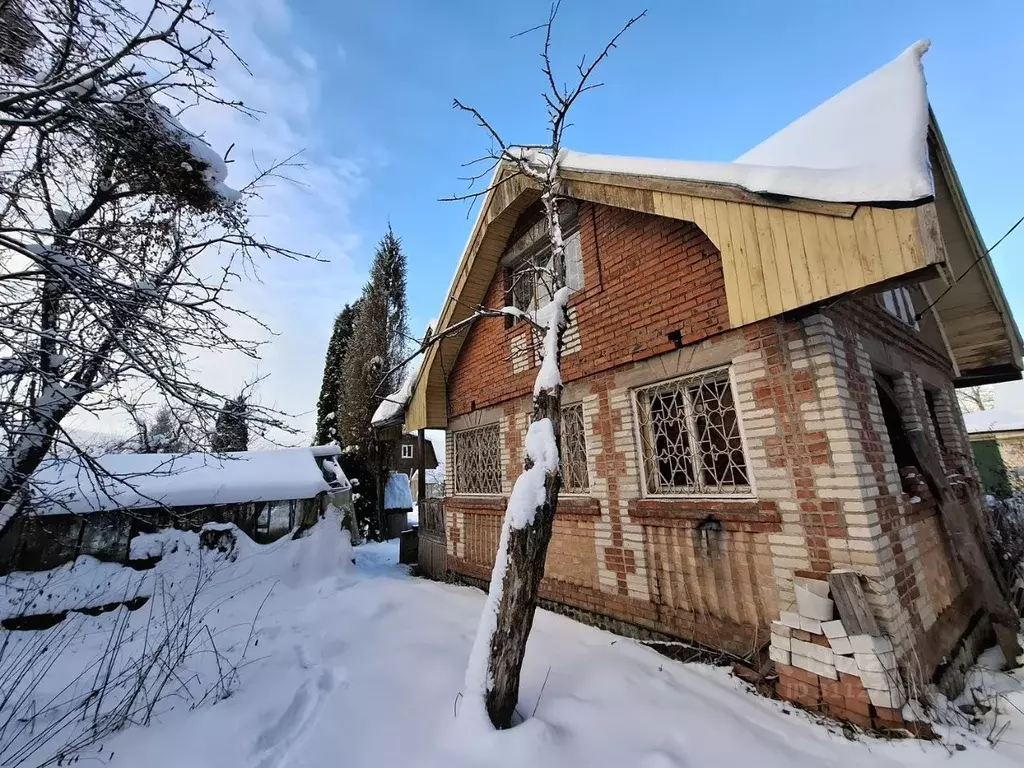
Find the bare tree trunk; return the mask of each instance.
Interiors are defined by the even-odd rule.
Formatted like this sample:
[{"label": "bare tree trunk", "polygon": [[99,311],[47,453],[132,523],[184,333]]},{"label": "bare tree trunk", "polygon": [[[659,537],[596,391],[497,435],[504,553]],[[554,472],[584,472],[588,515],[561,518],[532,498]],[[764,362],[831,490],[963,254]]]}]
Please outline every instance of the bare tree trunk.
[{"label": "bare tree trunk", "polygon": [[[615,45],[621,35],[647,13],[632,17],[592,61],[580,60],[575,86],[560,86],[552,68],[550,53],[552,30],[560,0],[553,1],[547,22],[535,28],[546,31],[542,57],[548,88],[543,97],[549,114],[550,142],[543,145],[507,144],[478,111],[455,100],[454,106],[471,114],[490,135],[493,150],[467,166],[491,160],[490,168],[467,178],[473,184],[494,171],[493,186],[448,200],[477,199],[517,175],[529,178],[540,188],[551,250],[550,265],[534,264],[532,269],[550,295],[547,316],[541,319],[541,310],[525,312],[517,306],[496,310],[479,307],[468,321],[495,314],[527,320],[543,337],[542,363],[534,387],[532,422],[526,441],[526,461],[509,499],[487,601],[466,672],[467,696],[481,696],[491,723],[498,728],[510,728],[518,699],[521,669],[536,607],[561,486],[561,381],[560,368],[564,334],[568,324],[565,249],[559,214],[558,161],[570,109],[579,95],[598,86],[587,81]],[[459,331],[462,321],[431,337],[430,342]]]},{"label": "bare tree trunk", "polygon": [[[561,473],[557,472],[546,475],[544,503],[537,510],[533,523],[523,528],[510,530],[507,548],[507,565],[498,612],[497,626],[492,638],[489,663],[493,684],[486,696],[487,710],[493,724],[500,728],[509,728],[518,699],[521,668],[533,622],[561,485]],[[557,445],[560,435],[561,386],[535,394],[532,421],[550,419]],[[560,358],[565,323],[562,323],[558,344]],[[525,469],[531,469],[532,461],[528,458]]]}]

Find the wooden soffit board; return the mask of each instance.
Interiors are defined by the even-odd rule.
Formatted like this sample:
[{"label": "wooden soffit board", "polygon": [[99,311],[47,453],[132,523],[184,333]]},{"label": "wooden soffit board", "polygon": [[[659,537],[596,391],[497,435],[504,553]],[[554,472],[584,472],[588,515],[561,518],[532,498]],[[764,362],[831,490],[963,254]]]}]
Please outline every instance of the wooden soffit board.
[{"label": "wooden soffit board", "polygon": [[[947,148],[933,116],[929,141],[935,185],[935,205],[948,259],[949,272],[956,278],[954,284],[935,305],[965,385],[973,378],[984,378],[989,382],[1017,379],[1022,366],[1020,335],[990,258],[986,251]],[[926,288],[930,295],[939,296],[948,286],[933,280]],[[993,378],[990,371],[1003,371]]]}]

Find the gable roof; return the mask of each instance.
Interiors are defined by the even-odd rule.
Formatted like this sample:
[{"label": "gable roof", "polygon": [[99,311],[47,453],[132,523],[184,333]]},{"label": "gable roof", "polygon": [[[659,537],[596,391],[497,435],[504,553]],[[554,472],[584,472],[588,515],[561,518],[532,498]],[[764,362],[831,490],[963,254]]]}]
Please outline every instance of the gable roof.
[{"label": "gable roof", "polygon": [[[929,109],[921,60],[929,44],[919,41],[889,63],[817,107],[730,164],[606,156],[562,151],[557,159],[564,196],[696,223],[720,251],[731,327],[736,327],[865,288],[915,277],[937,283],[948,279],[945,237],[952,224],[940,221],[934,202],[936,187],[930,165],[930,128],[937,130]],[[505,183],[491,183],[449,290],[438,327],[445,328],[468,317],[483,297],[497,268],[501,252],[519,214],[539,196],[534,183],[512,174]],[[1019,336],[987,256],[977,271],[985,283],[982,295],[965,297],[963,304],[987,302],[993,319],[988,335],[996,337],[984,355],[970,357],[968,366],[982,363],[995,377],[1019,378],[1021,365]],[[458,356],[463,334],[431,346],[420,369],[406,414],[406,429],[446,426],[446,376]],[[958,186],[944,145],[940,145],[938,166],[946,186]],[[796,258],[806,279],[800,284],[796,270],[785,271]],[[954,359],[966,351],[949,339]],[[496,170],[494,182],[510,171],[503,165]],[[965,227],[976,229],[968,211]]]},{"label": "gable roof", "polygon": [[1021,336],[970,207],[938,124],[932,114],[929,136],[929,145],[935,171],[935,206],[942,237],[948,272],[954,276],[956,282],[950,289],[947,280],[932,279],[923,285],[928,295],[936,299],[935,310],[939,315],[958,368],[957,385],[966,386],[988,384],[1020,378],[1022,347]]}]

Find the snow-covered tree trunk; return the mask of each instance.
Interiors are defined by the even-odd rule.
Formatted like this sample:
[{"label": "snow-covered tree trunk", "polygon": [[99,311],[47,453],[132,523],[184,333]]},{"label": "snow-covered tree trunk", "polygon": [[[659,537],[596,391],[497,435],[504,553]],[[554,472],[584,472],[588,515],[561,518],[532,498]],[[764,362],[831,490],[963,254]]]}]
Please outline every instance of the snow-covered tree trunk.
[{"label": "snow-covered tree trunk", "polygon": [[[508,502],[488,594],[466,672],[466,705],[471,717],[483,719],[484,714],[496,728],[510,728],[518,699],[521,668],[534,617],[561,486],[561,360],[564,334],[568,324],[567,304],[569,299],[559,204],[558,161],[570,109],[581,94],[598,86],[587,81],[626,30],[644,16],[645,12],[629,20],[589,65],[583,59],[577,67],[579,76],[574,86],[558,87],[550,56],[553,24],[559,7],[554,0],[546,23],[537,28],[546,31],[542,57],[547,89],[543,96],[548,110],[550,141],[542,145],[508,144],[476,109],[455,101],[455,107],[470,113],[490,135],[493,150],[476,162],[492,161],[489,170],[496,172],[491,186],[482,191],[448,199],[475,199],[517,176],[526,176],[540,189],[551,255],[549,265],[533,264],[533,274],[549,293],[550,302],[529,318],[518,308],[506,307],[496,313],[528,320],[542,336],[542,362],[534,384],[532,416],[526,440],[525,468],[516,482]],[[480,307],[473,317],[483,317],[496,312]],[[471,184],[488,175],[486,171],[469,178]],[[456,331],[459,324],[440,333],[437,338]]]},{"label": "snow-covered tree trunk", "polygon": [[554,295],[545,312],[541,367],[535,380],[531,424],[526,438],[524,468],[509,498],[487,599],[466,675],[467,694],[481,696],[491,722],[498,727],[509,727],[518,701],[520,673],[535,612],[562,481],[560,448],[562,383],[560,372],[564,333],[568,323],[564,251],[555,187],[557,183],[556,168],[551,164],[543,197],[552,254],[552,279]]}]

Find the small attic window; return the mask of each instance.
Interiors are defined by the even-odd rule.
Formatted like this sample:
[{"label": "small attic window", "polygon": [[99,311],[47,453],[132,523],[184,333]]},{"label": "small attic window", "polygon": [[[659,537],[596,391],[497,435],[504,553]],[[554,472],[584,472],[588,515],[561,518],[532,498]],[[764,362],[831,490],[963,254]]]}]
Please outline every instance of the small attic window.
[{"label": "small attic window", "polygon": [[905,286],[899,286],[892,289],[881,292],[876,295],[878,302],[885,310],[889,314],[919,331],[919,325],[915,317],[916,313],[910,290]]},{"label": "small attic window", "polygon": [[[513,306],[525,312],[531,312],[542,308],[552,301],[554,292],[551,276],[543,271],[552,267],[551,247],[546,245],[537,254],[523,260],[512,269],[511,297]],[[564,237],[566,280],[571,293],[583,289],[583,271],[579,229]]]},{"label": "small attic window", "polygon": [[401,459],[413,459],[413,446],[410,444],[401,444]]},{"label": "small attic window", "polygon": [[[506,276],[506,303],[524,312],[535,312],[551,302],[554,292],[551,276],[544,271],[552,268],[551,248],[544,219],[536,223],[508,249],[505,262]],[[565,255],[566,281],[571,293],[584,288],[584,276],[580,233],[577,208],[566,206],[561,216]]]}]

